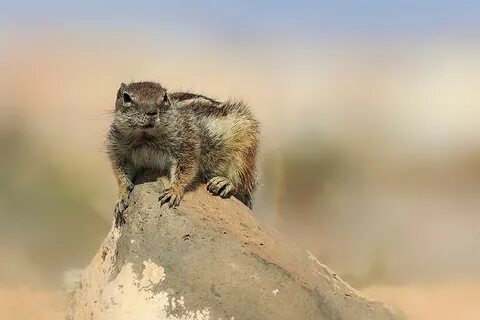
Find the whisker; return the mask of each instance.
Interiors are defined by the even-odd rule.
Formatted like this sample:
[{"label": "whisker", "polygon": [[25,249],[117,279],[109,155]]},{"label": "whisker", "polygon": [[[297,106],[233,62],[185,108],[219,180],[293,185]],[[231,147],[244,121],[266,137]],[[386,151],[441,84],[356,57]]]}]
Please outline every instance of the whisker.
[{"label": "whisker", "polygon": [[101,111],[93,114],[89,114],[88,118],[98,118],[113,117],[115,113],[115,111],[113,110],[103,110]]}]

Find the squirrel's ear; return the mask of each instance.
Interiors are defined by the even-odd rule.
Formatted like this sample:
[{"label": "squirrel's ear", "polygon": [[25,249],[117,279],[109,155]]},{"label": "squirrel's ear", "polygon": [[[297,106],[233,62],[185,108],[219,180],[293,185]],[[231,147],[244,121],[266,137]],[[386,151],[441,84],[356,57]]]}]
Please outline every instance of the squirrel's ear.
[{"label": "squirrel's ear", "polygon": [[159,97],[157,101],[157,105],[161,106],[168,107],[171,105],[170,99],[168,93],[165,92],[163,95],[164,96]]},{"label": "squirrel's ear", "polygon": [[120,87],[117,92],[117,100],[121,97],[126,87],[126,84],[125,83],[121,83]]},{"label": "squirrel's ear", "polygon": [[170,106],[171,104],[170,98],[167,92],[166,94],[165,92],[164,97],[164,102],[166,106]]}]

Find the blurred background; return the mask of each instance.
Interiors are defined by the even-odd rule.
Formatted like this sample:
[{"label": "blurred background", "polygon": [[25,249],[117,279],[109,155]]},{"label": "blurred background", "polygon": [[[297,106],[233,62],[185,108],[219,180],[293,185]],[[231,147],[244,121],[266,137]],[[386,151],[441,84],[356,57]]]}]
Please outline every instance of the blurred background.
[{"label": "blurred background", "polygon": [[121,82],[148,80],[159,81],[170,90],[190,90],[219,99],[234,97],[247,100],[262,123],[261,185],[256,197],[255,215],[316,255],[324,263],[365,294],[401,308],[412,319],[480,319],[480,275],[480,5],[472,1],[386,1],[362,0],[340,1],[167,1],[1,1],[0,5],[0,319],[61,319],[64,304],[60,294],[67,270],[86,267],[110,228],[117,187],[105,153],[104,140],[112,116],[115,94]]}]

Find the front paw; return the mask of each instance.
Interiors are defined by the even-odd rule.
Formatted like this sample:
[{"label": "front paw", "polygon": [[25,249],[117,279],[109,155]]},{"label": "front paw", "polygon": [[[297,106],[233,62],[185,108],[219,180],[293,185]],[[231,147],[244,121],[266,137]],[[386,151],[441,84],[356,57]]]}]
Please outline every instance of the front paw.
[{"label": "front paw", "polygon": [[115,224],[117,227],[125,223],[125,219],[124,214],[125,210],[128,208],[129,202],[129,194],[128,194],[124,196],[123,196],[116,202],[114,211],[115,217]]},{"label": "front paw", "polygon": [[231,181],[224,177],[218,176],[211,179],[207,182],[207,190],[212,193],[212,194],[217,195],[223,198],[227,198],[234,192],[235,188]]},{"label": "front paw", "polygon": [[177,189],[171,188],[167,188],[169,189],[166,189],[160,194],[159,199],[161,207],[164,203],[168,203],[170,208],[171,207],[177,207],[180,203],[181,200],[183,196],[183,193]]},{"label": "front paw", "polygon": [[135,186],[132,182],[131,182],[127,183],[127,184],[125,188],[127,193],[127,196],[131,195],[130,194],[133,190]]}]

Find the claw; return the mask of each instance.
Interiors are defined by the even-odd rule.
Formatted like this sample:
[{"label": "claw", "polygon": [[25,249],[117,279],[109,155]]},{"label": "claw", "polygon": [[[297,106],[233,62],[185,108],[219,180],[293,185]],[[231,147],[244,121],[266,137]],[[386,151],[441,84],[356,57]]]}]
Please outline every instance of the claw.
[{"label": "claw", "polygon": [[235,189],[233,185],[230,181],[229,179],[219,176],[218,176],[209,180],[207,184],[207,190],[212,193],[212,194],[221,196],[222,198],[226,198],[230,196],[234,190]]},{"label": "claw", "polygon": [[231,194],[234,189],[233,185],[228,183],[222,191],[221,190],[220,197],[224,198],[228,198]]},{"label": "claw", "polygon": [[119,227],[120,226],[125,223],[125,218],[124,213],[127,208],[128,208],[129,202],[129,194],[123,196],[116,202],[114,211],[115,219],[115,226]]},{"label": "claw", "polygon": [[218,194],[219,194],[222,189],[228,184],[230,183],[227,181],[222,180],[220,181],[215,184],[214,188],[213,188],[215,193]]},{"label": "claw", "polygon": [[168,188],[161,193],[159,197],[160,204],[161,206],[166,203],[168,203],[170,208],[171,207],[177,207],[180,203],[182,197],[181,193],[172,189],[173,188]]},{"label": "claw", "polygon": [[160,201],[161,205],[162,205],[167,202],[168,202],[168,201],[171,196],[171,194],[170,194],[168,189],[166,190],[164,190],[160,195],[158,200]]},{"label": "claw", "polygon": [[207,182],[207,189],[209,189],[210,191],[210,189],[213,185],[217,185],[215,184],[223,178],[221,177],[215,177],[211,179]]}]

